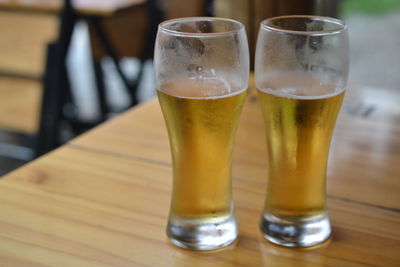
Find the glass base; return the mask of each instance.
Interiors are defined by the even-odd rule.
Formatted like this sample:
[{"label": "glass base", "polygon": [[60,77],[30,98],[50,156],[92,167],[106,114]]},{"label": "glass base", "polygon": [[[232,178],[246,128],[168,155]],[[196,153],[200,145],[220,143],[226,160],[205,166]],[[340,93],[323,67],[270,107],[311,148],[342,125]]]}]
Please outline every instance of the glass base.
[{"label": "glass base", "polygon": [[232,215],[218,218],[206,219],[199,220],[170,217],[167,228],[167,236],[174,245],[187,249],[196,250],[213,250],[222,248],[230,245],[237,239],[238,233],[236,221],[235,217]]},{"label": "glass base", "polygon": [[324,214],[304,219],[291,220],[279,218],[273,215],[265,214],[261,217],[260,229],[266,239],[275,244],[290,247],[307,247],[316,245],[322,243],[330,237],[331,229],[328,215],[325,212]]}]

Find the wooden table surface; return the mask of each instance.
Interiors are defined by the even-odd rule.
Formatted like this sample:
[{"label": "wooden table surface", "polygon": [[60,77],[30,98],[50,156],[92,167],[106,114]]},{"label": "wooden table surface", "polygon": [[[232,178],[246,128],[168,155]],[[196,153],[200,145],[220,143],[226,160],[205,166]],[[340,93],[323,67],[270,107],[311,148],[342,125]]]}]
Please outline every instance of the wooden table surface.
[{"label": "wooden table surface", "polygon": [[239,224],[240,238],[235,247],[212,253],[199,253],[176,248],[167,241],[165,233],[171,190],[171,164],[166,130],[157,99],[143,104],[106,123],[60,148],[0,179],[0,262],[5,266],[142,266],[352,266],[400,266],[400,109],[398,105],[400,93],[388,90],[371,90],[363,89],[349,93],[337,124],[328,171],[328,206],[333,228],[333,236],[329,243],[310,249],[293,249],[280,247],[269,243],[263,239],[258,229],[258,223],[264,198],[266,167],[266,153],[262,118],[254,92],[250,92],[242,114],[236,142],[233,166],[233,183],[236,212]]}]

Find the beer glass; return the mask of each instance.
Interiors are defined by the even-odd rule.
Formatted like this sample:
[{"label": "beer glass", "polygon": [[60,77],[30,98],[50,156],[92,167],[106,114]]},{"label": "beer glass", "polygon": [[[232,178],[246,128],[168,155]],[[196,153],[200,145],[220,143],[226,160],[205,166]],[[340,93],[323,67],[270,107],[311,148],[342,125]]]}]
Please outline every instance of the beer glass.
[{"label": "beer glass", "polygon": [[154,61],[156,77],[157,93],[168,131],[173,164],[173,190],[167,229],[167,234],[172,243],[180,247],[196,250],[212,250],[227,246],[237,239],[237,226],[233,209],[231,186],[231,162],[234,139],[237,126],[248,84],[249,68],[248,46],[244,26],[237,21],[219,18],[194,17],[165,21],[159,25],[156,41]]},{"label": "beer glass", "polygon": [[339,20],[326,17],[310,16],[282,16],[264,20],[261,24],[256,47],[255,72],[256,85],[265,124],[268,156],[268,163],[266,197],[260,224],[260,229],[267,240],[280,245],[292,247],[305,247],[315,245],[328,239],[331,233],[331,229],[326,207],[326,173],[329,148],[337,116],[343,100],[347,80],[349,63],[347,30],[345,24]]}]

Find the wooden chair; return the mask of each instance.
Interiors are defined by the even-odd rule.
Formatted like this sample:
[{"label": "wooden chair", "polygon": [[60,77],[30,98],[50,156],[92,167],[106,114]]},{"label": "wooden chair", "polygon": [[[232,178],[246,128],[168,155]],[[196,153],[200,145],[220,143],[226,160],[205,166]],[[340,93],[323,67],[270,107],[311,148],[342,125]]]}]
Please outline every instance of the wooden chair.
[{"label": "wooden chair", "polygon": [[[9,32],[12,37],[4,41],[0,41],[0,95],[3,91],[6,96],[0,99],[0,114],[11,113],[11,116],[0,116],[0,127],[13,134],[23,132],[25,136],[37,135],[35,149],[36,155],[40,155],[56,147],[62,142],[60,134],[61,125],[68,124],[76,134],[97,124],[105,119],[109,110],[105,97],[104,86],[102,82],[101,72],[96,71],[98,84],[97,91],[100,99],[101,113],[99,120],[87,123],[79,120],[71,109],[74,105],[66,70],[65,63],[73,29],[76,21],[82,19],[89,23],[92,43],[92,51],[95,67],[103,55],[108,55],[113,59],[122,78],[126,83],[132,98],[132,105],[137,103],[136,94],[136,88],[137,82],[130,83],[123,74],[119,66],[118,61],[121,56],[140,56],[142,60],[150,56],[149,48],[154,41],[150,37],[155,35],[156,24],[155,19],[160,15],[155,8],[154,1],[136,0],[115,0],[111,1],[91,0],[74,0],[74,8],[70,0],[44,0],[23,2],[8,0],[0,2],[0,13],[18,15],[11,22],[0,25],[0,30]],[[22,38],[23,32],[12,32],[15,28],[16,22],[28,29],[33,29],[25,17],[29,15],[43,20],[32,24],[38,26],[37,30],[32,30],[31,38]],[[17,39],[21,38],[20,47],[10,44],[10,39]],[[34,52],[23,55],[30,42],[34,48]],[[16,106],[23,107],[22,111],[15,112]],[[10,96],[15,98],[21,105],[10,100]],[[2,53],[2,48],[9,48],[9,51]],[[47,30],[49,19],[53,24]],[[153,27],[153,34],[149,31]],[[17,53],[16,48],[21,48]],[[22,127],[19,124],[29,126]]]},{"label": "wooden chair", "polygon": [[[205,14],[207,1],[202,0],[192,1],[175,0],[166,2],[165,9],[161,8],[155,0],[148,0],[141,5],[137,5],[119,11],[112,17],[100,17],[88,12],[81,14],[74,12],[69,0],[65,0],[64,9],[61,18],[60,34],[57,42],[49,46],[44,88],[44,93],[41,117],[41,121],[36,149],[36,154],[40,155],[49,151],[59,145],[59,131],[61,122],[68,121],[77,134],[106,119],[110,109],[107,102],[101,61],[104,56],[109,56],[112,60],[117,71],[129,92],[132,106],[138,103],[137,94],[137,87],[143,72],[143,64],[146,59],[152,58],[153,54],[156,33],[158,24],[165,18],[169,18],[185,16],[197,16]],[[93,64],[96,76],[97,90],[101,112],[101,119],[91,124],[83,123],[63,112],[62,107],[71,101],[70,92],[65,67],[65,59],[73,25],[77,19],[83,19],[88,22],[92,50]],[[120,57],[137,57],[140,61],[140,67],[137,79],[133,82],[128,79],[121,69],[119,62]],[[62,91],[57,93],[56,87]]]},{"label": "wooden chair", "polygon": [[[139,71],[138,80],[130,81],[120,68],[119,61],[120,57],[134,57],[139,58],[142,66],[145,60],[152,57],[155,38],[158,23],[165,18],[172,18],[186,16],[197,16],[206,14],[207,1],[201,0],[194,1],[172,0],[164,0],[165,17],[155,0],[115,0],[111,1],[91,0],[75,0],[72,4],[70,0],[44,0],[24,2],[16,2],[11,0],[0,2],[0,10],[23,12],[45,15],[56,21],[53,26],[52,36],[46,39],[46,42],[54,40],[47,45],[47,53],[38,53],[38,59],[31,62],[39,66],[32,71],[24,72],[12,75],[27,77],[35,81],[37,92],[35,109],[26,113],[33,115],[29,120],[33,125],[29,134],[37,133],[36,144],[34,148],[36,157],[41,155],[60,145],[63,141],[61,137],[61,125],[67,125],[76,135],[105,120],[111,111],[106,98],[103,72],[100,62],[106,55],[111,58],[117,70],[129,93],[131,100],[131,106],[138,102],[136,94],[138,82],[142,74],[142,68]],[[74,104],[69,84],[65,63],[73,29],[76,22],[82,19],[88,23],[91,43],[91,50],[96,77],[97,91],[101,113],[98,121],[84,122],[79,119],[74,111]],[[10,76],[12,71],[2,71],[2,65],[0,61],[0,72]],[[43,91],[41,92],[40,83],[43,79]],[[42,48],[46,46],[43,42]]]},{"label": "wooden chair", "polygon": [[[44,82],[44,91],[39,131],[35,150],[37,155],[41,155],[60,145],[60,134],[61,124],[69,123],[76,135],[105,120],[110,110],[107,102],[100,60],[106,55],[111,58],[131,97],[131,107],[137,103],[137,85],[142,73],[142,66],[136,81],[130,82],[121,69],[119,62],[120,56],[137,56],[142,62],[151,56],[157,27],[162,18],[162,13],[157,8],[154,0],[147,1],[145,5],[131,6],[135,10],[124,9],[113,16],[104,18],[91,14],[80,14],[71,6],[71,0],[66,0],[60,17],[61,21],[58,40],[48,46],[48,52]],[[99,120],[89,123],[80,121],[73,112],[69,113],[65,111],[65,107],[73,102],[66,69],[66,58],[74,26],[78,19],[83,19],[88,22],[91,35],[93,62],[96,75],[97,91],[101,109],[101,116]],[[132,14],[138,15],[138,17],[133,16]]]}]

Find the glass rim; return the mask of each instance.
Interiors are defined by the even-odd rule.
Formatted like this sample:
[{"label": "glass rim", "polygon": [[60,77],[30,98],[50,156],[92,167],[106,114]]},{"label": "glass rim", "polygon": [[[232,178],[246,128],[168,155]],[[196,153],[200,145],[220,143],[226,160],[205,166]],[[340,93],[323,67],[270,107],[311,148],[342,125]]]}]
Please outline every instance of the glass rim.
[{"label": "glass rim", "polygon": [[[240,22],[236,20],[227,18],[215,17],[184,17],[180,18],[172,19],[161,22],[158,26],[158,30],[165,33],[177,36],[198,37],[206,37],[221,36],[225,36],[237,33],[244,29],[244,25]],[[238,28],[233,30],[225,31],[210,33],[198,33],[179,31],[168,29],[165,27],[175,22],[190,22],[192,21],[217,21],[228,22],[234,24],[238,26]]]},{"label": "glass rim", "polygon": [[[286,34],[300,35],[319,36],[324,36],[338,34],[342,33],[347,30],[347,26],[342,20],[334,18],[324,16],[306,15],[287,15],[281,16],[273,17],[266,19],[261,22],[261,27],[266,30],[279,33]],[[320,21],[327,22],[337,25],[339,27],[336,29],[325,30],[319,31],[295,30],[290,30],[282,29],[266,24],[276,20],[291,19],[294,18],[298,18],[311,19],[316,21]]]}]

